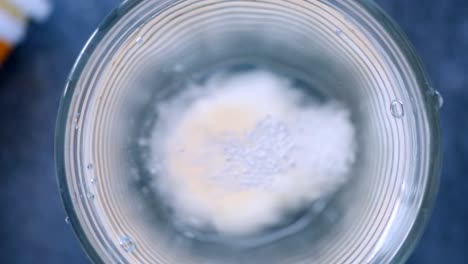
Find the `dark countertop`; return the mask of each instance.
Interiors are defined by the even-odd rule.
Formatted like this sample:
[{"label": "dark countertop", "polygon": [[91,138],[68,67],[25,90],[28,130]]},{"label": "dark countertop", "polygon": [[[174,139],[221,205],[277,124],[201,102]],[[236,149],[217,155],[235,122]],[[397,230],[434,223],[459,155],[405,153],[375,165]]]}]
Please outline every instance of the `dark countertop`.
[{"label": "dark countertop", "polygon": [[[60,98],[67,75],[82,46],[101,20],[120,1],[114,0],[56,0],[55,12],[46,24],[32,26],[27,37],[0,72],[0,119],[2,123],[0,130],[0,247],[1,263],[89,263],[69,226],[64,221],[65,216],[56,184],[53,155],[53,143],[55,119]],[[444,164],[440,190],[433,216],[425,233],[409,262],[416,264],[446,263],[451,264],[468,263],[468,204],[465,196],[468,191],[468,2],[464,0],[433,0],[419,1],[397,0],[376,0],[400,25],[410,38],[426,65],[436,87],[444,95],[445,103],[442,113]]]}]

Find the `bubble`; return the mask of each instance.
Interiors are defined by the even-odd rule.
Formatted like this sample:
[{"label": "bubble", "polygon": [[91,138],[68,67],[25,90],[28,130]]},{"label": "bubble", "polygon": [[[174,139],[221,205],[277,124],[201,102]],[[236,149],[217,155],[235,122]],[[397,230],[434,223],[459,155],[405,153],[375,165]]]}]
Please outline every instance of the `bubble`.
[{"label": "bubble", "polygon": [[142,44],[144,40],[143,36],[138,36],[135,41],[137,44]]},{"label": "bubble", "polygon": [[87,197],[89,200],[94,200],[95,199],[95,195],[93,193],[89,193],[88,192]]},{"label": "bubble", "polygon": [[440,93],[439,91],[435,90],[434,93],[434,95],[436,99],[437,105],[439,108],[439,109],[443,107],[444,103],[444,99]]},{"label": "bubble", "polygon": [[396,118],[400,118],[404,117],[405,113],[404,112],[404,107],[403,103],[399,100],[395,100],[391,102],[390,108],[391,114]]},{"label": "bubble", "polygon": [[127,253],[131,253],[135,251],[136,247],[136,243],[129,237],[128,236],[124,236],[120,238],[119,243],[119,244],[123,250]]},{"label": "bubble", "polygon": [[334,32],[335,32],[335,36],[336,35],[339,37],[341,37],[343,33],[343,31],[341,29],[337,28],[336,28]]},{"label": "bubble", "polygon": [[66,216],[68,217],[65,217],[65,222],[68,224],[70,224],[70,220],[71,222],[70,217]]},{"label": "bubble", "polygon": [[90,183],[94,185],[95,183],[96,185],[97,181],[96,176],[95,178],[94,176],[90,178]]},{"label": "bubble", "polygon": [[76,131],[77,130],[78,130],[80,125],[80,121],[81,115],[78,111],[76,114],[75,112],[75,116],[73,120],[73,125]]}]

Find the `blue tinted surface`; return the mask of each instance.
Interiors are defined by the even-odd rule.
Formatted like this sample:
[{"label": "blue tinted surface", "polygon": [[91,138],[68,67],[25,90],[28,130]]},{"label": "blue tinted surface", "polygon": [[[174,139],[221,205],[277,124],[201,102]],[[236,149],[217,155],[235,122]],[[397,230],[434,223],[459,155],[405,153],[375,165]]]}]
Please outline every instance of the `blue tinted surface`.
[{"label": "blue tinted surface", "polygon": [[[0,263],[89,263],[70,227],[64,221],[65,217],[56,185],[53,156],[53,140],[55,119],[59,101],[67,75],[79,51],[96,26],[118,1],[114,0],[56,0],[54,16],[45,24],[32,26],[27,37],[0,72]],[[377,0],[400,25],[410,38],[426,65],[435,85],[445,97],[445,103],[442,113],[443,139],[445,158],[440,192],[434,213],[427,230],[409,262],[419,264],[445,263],[449,264],[468,263],[468,205],[466,197],[468,193],[468,0],[431,0],[419,1],[397,0]]]}]

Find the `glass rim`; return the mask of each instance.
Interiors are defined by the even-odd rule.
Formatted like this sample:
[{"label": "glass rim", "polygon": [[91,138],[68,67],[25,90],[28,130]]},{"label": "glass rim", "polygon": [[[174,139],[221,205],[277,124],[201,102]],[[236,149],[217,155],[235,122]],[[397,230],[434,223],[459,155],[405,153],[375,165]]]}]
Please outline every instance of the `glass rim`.
[{"label": "glass rim", "polygon": [[[58,185],[66,215],[83,249],[93,263],[105,263],[86,235],[83,226],[79,221],[72,200],[71,194],[68,187],[65,166],[65,136],[71,103],[79,79],[92,54],[101,41],[121,18],[129,13],[135,7],[146,0],[125,0],[107,15],[90,37],[80,52],[67,79],[64,91],[61,97],[55,128],[55,163]],[[429,157],[431,164],[428,170],[427,180],[424,188],[422,200],[418,213],[402,244],[393,254],[392,263],[404,263],[413,251],[424,231],[430,218],[434,206],[438,188],[442,161],[441,142],[441,135],[437,99],[433,101],[423,103],[427,114],[431,143]],[[427,73],[421,60],[410,43],[407,37],[393,19],[388,16],[385,11],[372,0],[361,0],[356,4],[364,9],[366,13],[376,20],[394,42],[398,44],[399,49],[409,64],[421,93],[433,89]],[[327,0],[333,4],[339,4],[339,0]]]}]

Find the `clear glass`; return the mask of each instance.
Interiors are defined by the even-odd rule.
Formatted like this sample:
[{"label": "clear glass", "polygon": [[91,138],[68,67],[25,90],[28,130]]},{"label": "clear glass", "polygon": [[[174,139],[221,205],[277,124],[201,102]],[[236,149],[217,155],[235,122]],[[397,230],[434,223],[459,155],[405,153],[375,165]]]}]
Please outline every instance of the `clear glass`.
[{"label": "clear glass", "polygon": [[[403,263],[419,238],[429,216],[436,195],[440,166],[439,112],[441,97],[432,87],[420,62],[405,36],[374,2],[368,1],[340,0],[304,1],[282,0],[243,1],[201,0],[128,0],[110,14],[93,35],[81,53],[71,73],[62,100],[56,129],[56,161],[59,186],[69,220],[91,260],[96,263],[389,263]],[[358,132],[359,155],[352,182],[329,203],[325,211],[300,231],[254,247],[239,247],[208,241],[194,241],[181,235],[173,228],[159,205],[157,196],[147,186],[150,176],[141,163],[146,150],[138,146],[138,139],[149,132],[154,106],[176,94],[189,82],[198,81],[210,70],[237,65],[261,65],[293,75],[326,95],[344,102],[351,110]]]}]

